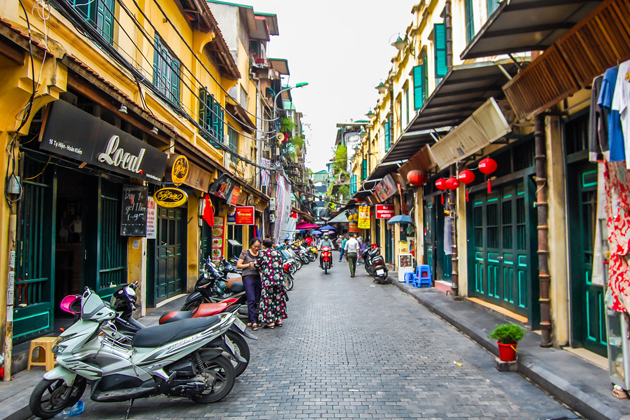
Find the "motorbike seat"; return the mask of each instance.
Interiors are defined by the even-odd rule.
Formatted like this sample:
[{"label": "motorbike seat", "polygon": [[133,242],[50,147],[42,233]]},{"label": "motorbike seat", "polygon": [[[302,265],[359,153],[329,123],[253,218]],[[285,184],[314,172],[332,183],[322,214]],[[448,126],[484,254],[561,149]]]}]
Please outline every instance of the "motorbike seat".
[{"label": "motorbike seat", "polygon": [[220,318],[216,316],[209,317],[186,319],[176,322],[145,328],[137,332],[132,341],[132,346],[146,348],[159,347],[164,345],[193,335],[203,331],[220,322]]},{"label": "motorbike seat", "polygon": [[240,293],[244,291],[244,286],[242,282],[234,282],[236,283],[232,283],[229,287],[230,292],[235,293]]},{"label": "motorbike seat", "polygon": [[193,317],[193,311],[172,311],[167,313],[166,313],[160,317],[159,322],[160,326],[162,324],[169,323],[186,319],[189,319]]},{"label": "motorbike seat", "polygon": [[224,303],[206,303],[201,305],[193,311],[193,317],[195,318],[208,317],[224,311],[230,304]]},{"label": "motorbike seat", "polygon": [[371,257],[373,257],[378,254],[379,251],[377,249],[373,249],[369,251],[368,254]]}]

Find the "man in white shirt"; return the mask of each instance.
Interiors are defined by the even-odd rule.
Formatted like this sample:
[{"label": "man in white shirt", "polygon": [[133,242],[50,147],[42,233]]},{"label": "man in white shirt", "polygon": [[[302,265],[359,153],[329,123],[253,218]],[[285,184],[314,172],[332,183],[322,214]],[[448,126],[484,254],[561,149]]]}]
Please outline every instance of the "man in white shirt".
[{"label": "man in white shirt", "polygon": [[355,277],[356,265],[359,251],[360,247],[359,241],[357,240],[357,236],[356,232],[346,243],[345,248],[346,258],[349,264],[351,277],[353,278]]}]

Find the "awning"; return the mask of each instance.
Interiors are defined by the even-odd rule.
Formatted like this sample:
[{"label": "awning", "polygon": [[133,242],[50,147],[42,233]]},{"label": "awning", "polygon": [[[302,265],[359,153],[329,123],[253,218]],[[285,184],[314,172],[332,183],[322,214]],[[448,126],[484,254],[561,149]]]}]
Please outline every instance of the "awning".
[{"label": "awning", "polygon": [[329,223],[349,223],[349,221],[345,212],[346,211],[342,211],[341,213],[336,216],[332,219],[327,222]]},{"label": "awning", "polygon": [[467,59],[521,52],[545,50],[552,45],[561,37],[602,3],[602,0],[504,0],[461,54],[461,59]]},{"label": "awning", "polygon": [[425,102],[412,121],[409,128],[409,132],[438,129],[444,127],[456,127],[467,118],[490,98],[503,95],[502,87],[518,72],[518,66],[509,59],[495,62],[484,62],[460,65],[452,67],[431,95]]},{"label": "awning", "polygon": [[405,161],[410,158],[426,145],[435,143],[440,136],[444,135],[448,132],[441,128],[436,130],[432,129],[419,131],[409,131],[403,134],[399,140],[393,145],[390,150],[380,162],[384,163]]}]

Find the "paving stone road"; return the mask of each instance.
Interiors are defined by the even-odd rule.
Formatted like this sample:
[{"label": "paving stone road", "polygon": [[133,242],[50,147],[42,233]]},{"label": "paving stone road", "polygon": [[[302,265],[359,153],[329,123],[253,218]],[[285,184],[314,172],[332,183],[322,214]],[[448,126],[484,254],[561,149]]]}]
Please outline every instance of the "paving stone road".
[{"label": "paving stone road", "polygon": [[[305,419],[316,418],[425,419],[561,419],[578,417],[516,373],[499,373],[493,368],[494,357],[391,285],[377,287],[360,267],[357,277],[351,280],[346,263],[335,263],[332,273],[326,276],[315,264],[310,264],[297,273],[294,290],[290,292],[289,317],[283,328],[257,331],[260,341],[250,341],[252,357],[248,369],[238,380],[230,395],[221,402],[208,405],[199,405],[186,400],[159,398],[135,401],[130,419]],[[87,402],[82,418],[123,419],[126,409],[126,404],[100,404]]]}]

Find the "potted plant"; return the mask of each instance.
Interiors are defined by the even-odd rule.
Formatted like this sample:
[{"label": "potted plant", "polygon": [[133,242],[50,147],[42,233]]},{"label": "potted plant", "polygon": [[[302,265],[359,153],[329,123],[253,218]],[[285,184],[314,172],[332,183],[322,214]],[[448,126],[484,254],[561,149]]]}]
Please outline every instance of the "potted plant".
[{"label": "potted plant", "polygon": [[525,331],[521,326],[509,323],[511,324],[503,324],[499,326],[495,326],[494,330],[488,337],[496,340],[499,347],[499,357],[501,361],[506,361],[508,362],[516,360],[516,349],[518,342],[525,336]]}]

